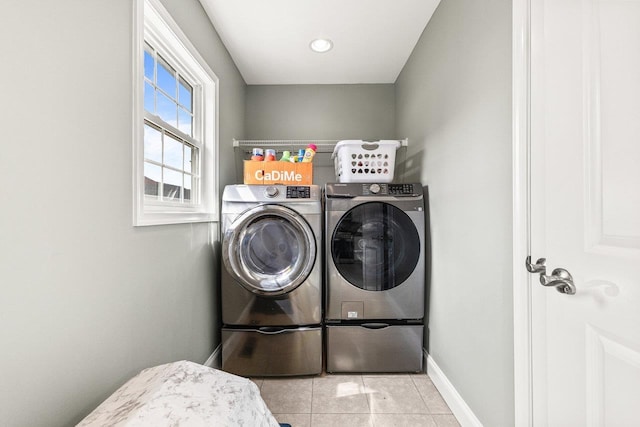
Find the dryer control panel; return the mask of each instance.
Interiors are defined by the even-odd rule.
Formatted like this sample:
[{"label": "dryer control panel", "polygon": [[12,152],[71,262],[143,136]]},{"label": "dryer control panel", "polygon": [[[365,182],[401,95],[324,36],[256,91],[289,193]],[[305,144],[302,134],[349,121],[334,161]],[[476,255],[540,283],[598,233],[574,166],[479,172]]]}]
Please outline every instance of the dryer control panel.
[{"label": "dryer control panel", "polygon": [[310,199],[311,195],[310,187],[306,186],[287,186],[286,191],[286,199],[297,199],[301,198]]}]

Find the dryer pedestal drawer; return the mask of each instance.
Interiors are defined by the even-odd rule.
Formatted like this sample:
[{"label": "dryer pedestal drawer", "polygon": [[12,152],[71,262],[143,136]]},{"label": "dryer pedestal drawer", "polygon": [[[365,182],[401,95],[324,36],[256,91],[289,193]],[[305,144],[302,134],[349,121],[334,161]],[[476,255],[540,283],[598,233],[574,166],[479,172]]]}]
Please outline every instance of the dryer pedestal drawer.
[{"label": "dryer pedestal drawer", "polygon": [[272,328],[254,329],[222,328],[222,370],[242,376],[265,376],[310,375],[322,373],[322,328],[318,326],[284,329]]},{"label": "dryer pedestal drawer", "polygon": [[376,325],[372,328],[359,325],[327,325],[327,372],[420,372],[423,368],[423,325],[392,325],[388,326]]}]

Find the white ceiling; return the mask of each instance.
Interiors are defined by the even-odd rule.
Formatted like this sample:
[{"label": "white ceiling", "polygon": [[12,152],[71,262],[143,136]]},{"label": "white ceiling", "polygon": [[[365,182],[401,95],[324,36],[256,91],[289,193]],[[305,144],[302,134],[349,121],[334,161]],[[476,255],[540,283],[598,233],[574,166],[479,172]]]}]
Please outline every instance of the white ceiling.
[{"label": "white ceiling", "polygon": [[[394,83],[440,0],[200,0],[203,6],[248,85],[286,84],[329,84]],[[318,54],[310,50],[309,43],[316,38],[327,38],[333,41],[334,47],[330,52]]]}]

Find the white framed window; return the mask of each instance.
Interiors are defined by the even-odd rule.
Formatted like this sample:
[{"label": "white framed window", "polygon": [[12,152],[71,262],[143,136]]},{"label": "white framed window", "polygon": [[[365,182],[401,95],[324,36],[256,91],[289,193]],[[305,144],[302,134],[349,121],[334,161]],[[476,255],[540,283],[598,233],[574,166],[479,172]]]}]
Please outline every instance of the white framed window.
[{"label": "white framed window", "polygon": [[217,221],[218,103],[218,79],[166,10],[158,0],[135,0],[135,9],[133,93],[133,162],[134,226],[195,222]]}]

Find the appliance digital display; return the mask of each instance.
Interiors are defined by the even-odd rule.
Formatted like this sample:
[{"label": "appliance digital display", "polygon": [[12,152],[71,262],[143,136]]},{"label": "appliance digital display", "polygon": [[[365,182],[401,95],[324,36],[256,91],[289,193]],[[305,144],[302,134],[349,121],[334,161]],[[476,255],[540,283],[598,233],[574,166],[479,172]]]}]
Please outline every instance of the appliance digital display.
[{"label": "appliance digital display", "polygon": [[388,187],[388,194],[391,195],[410,195],[414,194],[413,189],[413,184],[389,184]]},{"label": "appliance digital display", "polygon": [[288,186],[287,189],[286,199],[306,198],[310,198],[310,187],[306,186]]}]

